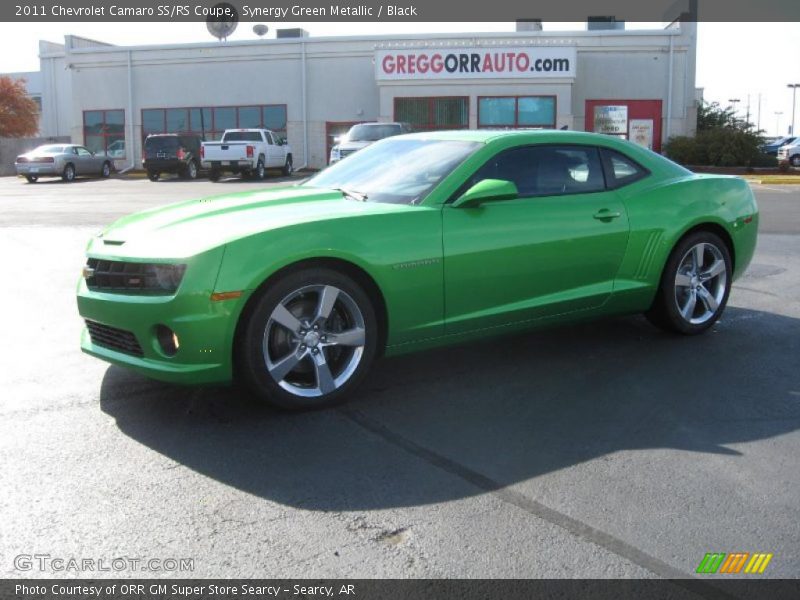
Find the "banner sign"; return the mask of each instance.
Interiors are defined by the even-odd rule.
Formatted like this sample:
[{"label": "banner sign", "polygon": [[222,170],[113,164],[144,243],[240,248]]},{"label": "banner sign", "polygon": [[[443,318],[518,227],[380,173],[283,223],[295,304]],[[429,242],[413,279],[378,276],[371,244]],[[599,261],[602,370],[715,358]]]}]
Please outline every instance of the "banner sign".
[{"label": "banner sign", "polygon": [[552,47],[501,47],[392,49],[375,51],[376,80],[434,80],[520,78],[531,79],[554,78],[574,78],[576,71],[576,50],[574,46]]},{"label": "banner sign", "polygon": [[653,149],[654,123],[652,119],[630,119],[630,131],[629,140],[639,145],[651,150]]},{"label": "banner sign", "polygon": [[628,111],[627,106],[622,105],[620,106],[595,106],[594,111],[593,131],[599,133],[614,135],[624,135],[628,133]]}]

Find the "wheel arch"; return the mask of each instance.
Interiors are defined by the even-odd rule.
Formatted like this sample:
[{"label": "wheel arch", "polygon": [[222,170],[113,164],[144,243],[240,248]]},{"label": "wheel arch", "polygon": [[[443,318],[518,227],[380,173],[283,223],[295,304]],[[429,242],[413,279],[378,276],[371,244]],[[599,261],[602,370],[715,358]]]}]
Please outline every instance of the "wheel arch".
[{"label": "wheel arch", "polygon": [[690,235],[699,231],[705,231],[716,235],[721,238],[726,245],[731,259],[731,271],[735,270],[736,260],[736,248],[732,237],[725,227],[712,221],[708,221],[694,225],[687,230],[679,237],[675,241],[670,252],[685,238]]},{"label": "wheel arch", "polygon": [[327,268],[348,276],[360,285],[369,298],[373,305],[379,325],[378,338],[378,354],[382,355],[385,349],[388,333],[388,312],[384,295],[377,283],[371,275],[361,267],[352,262],[340,258],[326,257],[314,257],[300,260],[284,266],[271,274],[260,284],[256,288],[250,296],[239,314],[234,332],[232,352],[234,368],[237,363],[236,354],[240,345],[240,341],[244,326],[252,313],[253,309],[264,290],[273,282],[290,274],[312,268]]}]

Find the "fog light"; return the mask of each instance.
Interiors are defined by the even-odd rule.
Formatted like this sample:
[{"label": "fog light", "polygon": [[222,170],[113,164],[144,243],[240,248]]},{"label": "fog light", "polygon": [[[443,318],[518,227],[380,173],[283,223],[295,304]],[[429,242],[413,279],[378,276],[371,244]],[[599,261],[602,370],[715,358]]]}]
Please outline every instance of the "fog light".
[{"label": "fog light", "polygon": [[177,334],[167,326],[161,324],[156,326],[156,333],[159,344],[163,352],[168,356],[174,356],[177,352],[179,348],[179,340]]}]

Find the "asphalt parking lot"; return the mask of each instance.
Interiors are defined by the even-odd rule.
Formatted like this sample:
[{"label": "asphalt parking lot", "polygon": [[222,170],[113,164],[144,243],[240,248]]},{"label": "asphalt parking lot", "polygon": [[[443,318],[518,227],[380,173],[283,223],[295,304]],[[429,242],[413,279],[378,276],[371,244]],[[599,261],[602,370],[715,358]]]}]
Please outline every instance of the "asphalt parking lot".
[{"label": "asphalt parking lot", "polygon": [[[800,186],[754,186],[762,214],[759,248],[747,275],[735,283],[724,319],[706,336],[688,339],[666,335],[636,315],[381,361],[351,403],[333,411],[286,415],[251,405],[236,389],[177,387],[155,382],[81,354],[74,291],[87,238],[118,216],[157,204],[266,185],[262,183],[119,179],[27,184],[15,178],[0,178],[0,243],[6,288],[2,296],[5,342],[0,345],[0,464],[0,573],[5,577],[70,576],[323,577],[690,577],[706,552],[773,552],[765,577],[800,578]],[[15,568],[15,556],[36,553],[65,558],[192,558],[195,571],[183,573],[21,571]]]}]

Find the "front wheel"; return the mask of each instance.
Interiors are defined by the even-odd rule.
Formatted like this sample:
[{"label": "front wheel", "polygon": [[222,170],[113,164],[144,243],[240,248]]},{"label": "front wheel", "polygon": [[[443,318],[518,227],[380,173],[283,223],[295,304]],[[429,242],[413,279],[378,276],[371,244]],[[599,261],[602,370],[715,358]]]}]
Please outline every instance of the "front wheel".
[{"label": "front wheel", "polygon": [[237,354],[238,371],[258,398],[278,408],[293,410],[326,408],[342,402],[364,377],[375,357],[378,343],[378,328],[376,315],[370,299],[359,285],[343,274],[325,268],[315,268],[288,275],[263,290],[246,314]]},{"label": "front wheel", "polygon": [[794,167],[800,167],[800,154],[798,154],[791,157],[790,162]]},{"label": "front wheel", "polygon": [[158,181],[160,174],[158,171],[148,171],[147,175],[149,180],[153,182]]},{"label": "front wheel", "polygon": [[101,177],[106,178],[110,177],[111,171],[111,164],[107,161],[103,163],[101,170]]},{"label": "front wheel", "polygon": [[25,178],[27,179],[28,183],[34,183],[38,181],[38,176],[32,175],[26,175]]},{"label": "front wheel", "polygon": [[664,329],[688,335],[700,334],[710,328],[720,317],[727,303],[732,279],[732,265],[729,251],[725,243],[716,235],[709,232],[701,231],[689,235],[679,242],[668,259],[654,303],[647,315],[648,319],[656,325]]},{"label": "front wheel", "polygon": [[293,163],[291,155],[287,156],[285,164],[283,168],[283,175],[286,176],[291,176],[293,172]]}]

